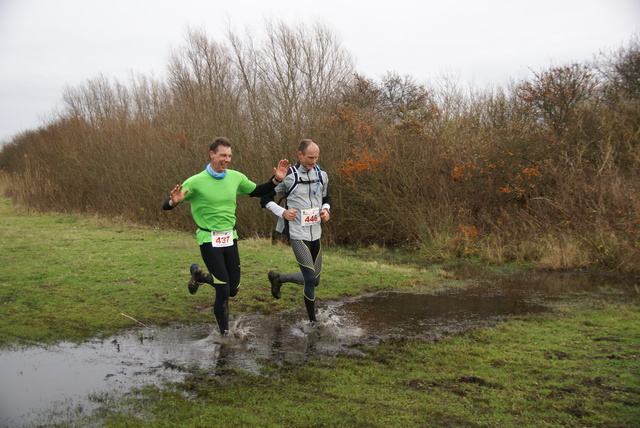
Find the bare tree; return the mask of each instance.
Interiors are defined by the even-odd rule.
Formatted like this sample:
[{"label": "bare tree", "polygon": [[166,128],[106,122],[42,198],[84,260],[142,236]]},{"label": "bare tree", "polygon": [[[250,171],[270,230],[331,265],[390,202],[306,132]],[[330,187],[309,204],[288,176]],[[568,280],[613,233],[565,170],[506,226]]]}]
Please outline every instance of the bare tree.
[{"label": "bare tree", "polygon": [[301,25],[292,28],[282,22],[266,21],[266,39],[259,46],[249,35],[245,44],[238,36],[230,33],[229,38],[235,57],[237,69],[242,77],[245,104],[251,115],[252,122],[266,136],[277,141],[289,142],[294,141],[317,127],[322,119],[322,112],[331,100],[337,98],[341,86],[345,84],[354,69],[351,57],[341,46],[339,41],[327,27],[321,24],[315,24],[311,26]]},{"label": "bare tree", "polygon": [[595,86],[593,74],[587,65],[573,64],[568,66],[554,67],[539,73],[534,73],[535,77],[534,81],[525,81],[516,87],[516,92],[521,99],[530,105],[539,113],[541,118],[559,137],[566,128],[571,116],[580,103],[588,99],[593,93]]}]

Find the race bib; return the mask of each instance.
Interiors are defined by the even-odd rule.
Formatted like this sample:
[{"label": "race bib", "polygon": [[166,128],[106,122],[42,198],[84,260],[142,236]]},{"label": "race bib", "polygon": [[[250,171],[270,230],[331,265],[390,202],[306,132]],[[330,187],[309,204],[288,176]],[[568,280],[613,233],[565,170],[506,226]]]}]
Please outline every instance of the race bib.
[{"label": "race bib", "polygon": [[301,212],[302,216],[301,219],[303,227],[309,227],[319,223],[320,221],[320,209],[316,207],[317,208],[303,209]]},{"label": "race bib", "polygon": [[211,239],[212,237],[211,243],[213,247],[228,247],[233,245],[233,229],[223,231],[211,231]]}]

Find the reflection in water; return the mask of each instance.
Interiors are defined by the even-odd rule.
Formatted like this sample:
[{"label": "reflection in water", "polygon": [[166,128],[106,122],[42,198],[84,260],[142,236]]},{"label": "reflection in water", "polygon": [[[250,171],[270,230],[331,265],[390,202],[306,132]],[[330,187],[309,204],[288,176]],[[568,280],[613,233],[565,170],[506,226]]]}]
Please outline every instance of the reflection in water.
[{"label": "reflection in water", "polygon": [[122,392],[138,386],[160,384],[164,381],[181,381],[192,367],[219,373],[231,368],[239,368],[259,374],[263,365],[305,361],[310,358],[358,353],[358,345],[374,345],[384,340],[395,337],[434,339],[446,333],[494,323],[504,316],[542,311],[544,307],[539,302],[552,298],[594,294],[619,298],[638,298],[637,283],[633,281],[621,282],[620,278],[582,275],[550,274],[497,275],[489,279],[485,276],[476,286],[434,295],[385,292],[339,302],[323,302],[318,315],[318,326],[308,325],[304,308],[279,314],[242,316],[235,319],[231,337],[220,337],[214,325],[198,326],[175,325],[167,328],[136,330],[105,339],[94,339],[81,344],[62,343],[55,346],[18,349],[0,352],[0,427],[52,422],[41,415],[53,409],[69,409],[58,417],[70,419],[77,408],[86,413],[103,403],[105,394]]},{"label": "reflection in water", "polygon": [[360,299],[348,305],[346,310],[353,323],[373,334],[377,332],[382,337],[393,335],[408,337],[429,337],[444,331],[463,330],[472,326],[485,325],[503,316],[537,312],[544,310],[542,306],[528,303],[523,300],[515,299],[511,295],[486,296],[458,294],[427,295],[387,292]]}]

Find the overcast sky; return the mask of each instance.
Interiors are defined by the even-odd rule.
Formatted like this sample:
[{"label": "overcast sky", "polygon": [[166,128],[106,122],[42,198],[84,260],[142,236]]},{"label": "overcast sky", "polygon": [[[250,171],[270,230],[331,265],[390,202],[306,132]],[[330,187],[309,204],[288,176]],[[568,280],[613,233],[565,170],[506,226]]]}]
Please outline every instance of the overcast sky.
[{"label": "overcast sky", "polygon": [[6,141],[21,131],[35,129],[44,124],[61,102],[62,92],[66,86],[74,87],[101,74],[126,84],[131,74],[141,74],[163,78],[170,50],[183,45],[188,25],[203,30],[212,38],[222,40],[228,27],[242,34],[249,26],[259,35],[265,19],[280,19],[287,23],[320,21],[332,28],[355,59],[357,71],[375,80],[389,71],[412,76],[421,83],[447,75],[456,76],[461,84],[502,86],[510,79],[518,80],[529,75],[529,69],[540,70],[552,65],[591,60],[600,51],[610,52],[626,45],[634,35],[640,33],[640,0],[366,0],[332,0],[312,1],[290,0],[99,0],[0,0],[0,141]]}]

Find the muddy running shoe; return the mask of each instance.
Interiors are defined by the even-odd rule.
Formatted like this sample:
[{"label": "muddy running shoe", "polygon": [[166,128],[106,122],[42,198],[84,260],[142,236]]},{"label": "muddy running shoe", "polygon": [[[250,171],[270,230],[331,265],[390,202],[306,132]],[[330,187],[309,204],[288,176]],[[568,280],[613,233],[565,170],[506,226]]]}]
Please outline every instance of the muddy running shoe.
[{"label": "muddy running shoe", "polygon": [[197,291],[202,282],[198,282],[197,279],[203,272],[199,268],[199,264],[192,264],[190,268],[191,277],[188,282],[188,290],[190,294],[194,295]]},{"label": "muddy running shoe", "polygon": [[272,296],[276,299],[280,299],[281,297],[281,289],[282,283],[280,280],[280,274],[273,270],[268,272],[268,278],[271,284],[271,290]]}]

